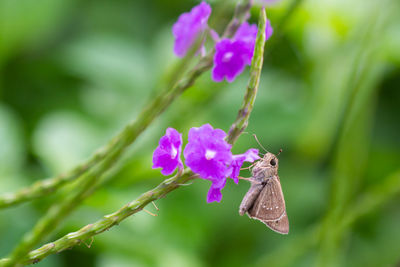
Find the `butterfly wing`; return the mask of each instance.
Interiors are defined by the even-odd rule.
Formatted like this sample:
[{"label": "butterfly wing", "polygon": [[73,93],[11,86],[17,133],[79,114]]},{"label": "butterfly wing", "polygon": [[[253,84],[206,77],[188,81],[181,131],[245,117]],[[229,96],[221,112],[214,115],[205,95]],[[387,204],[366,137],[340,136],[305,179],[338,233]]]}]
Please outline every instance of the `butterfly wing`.
[{"label": "butterfly wing", "polygon": [[239,213],[241,216],[247,212],[253,205],[255,201],[256,201],[264,187],[262,184],[257,183],[253,183],[248,191],[244,197],[240,205],[239,212]]},{"label": "butterfly wing", "polygon": [[280,219],[273,221],[263,221],[269,228],[281,234],[288,234],[289,232],[289,223],[288,218],[286,213],[285,211],[283,215]]},{"label": "butterfly wing", "polygon": [[254,205],[249,209],[248,213],[249,217],[262,221],[264,223],[273,230],[282,233],[287,233],[289,228],[288,221],[286,213],[285,203],[283,194],[278,176],[273,176],[268,179],[263,189],[254,203]]},{"label": "butterfly wing", "polygon": [[265,221],[272,221],[281,218],[285,210],[285,203],[279,179],[277,176],[273,176],[267,180],[265,185],[258,197],[249,211],[249,216],[253,218]]}]

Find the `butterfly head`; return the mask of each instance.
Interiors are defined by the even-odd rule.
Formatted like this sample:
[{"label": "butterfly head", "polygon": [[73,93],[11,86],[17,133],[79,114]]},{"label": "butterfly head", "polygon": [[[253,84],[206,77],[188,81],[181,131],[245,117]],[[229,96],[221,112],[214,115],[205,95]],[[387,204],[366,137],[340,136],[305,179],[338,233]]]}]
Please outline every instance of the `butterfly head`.
[{"label": "butterfly head", "polygon": [[269,152],[267,152],[264,156],[260,163],[262,163],[260,167],[264,167],[268,168],[277,169],[278,167],[278,157],[273,154]]},{"label": "butterfly head", "polygon": [[252,171],[253,177],[255,179],[260,182],[265,182],[270,176],[277,175],[278,165],[278,158],[273,154],[269,152],[267,152],[262,159],[259,160],[254,167]]}]

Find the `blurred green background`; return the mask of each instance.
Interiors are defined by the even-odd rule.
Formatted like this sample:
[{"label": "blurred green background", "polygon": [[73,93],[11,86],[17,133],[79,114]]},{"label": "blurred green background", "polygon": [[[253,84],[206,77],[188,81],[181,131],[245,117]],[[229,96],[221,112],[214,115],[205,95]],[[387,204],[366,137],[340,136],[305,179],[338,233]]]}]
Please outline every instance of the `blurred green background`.
[{"label": "blurred green background", "polygon": [[[265,62],[258,95],[248,128],[248,133],[255,133],[266,148],[275,154],[282,148],[279,173],[286,201],[291,233],[287,236],[276,234],[259,222],[238,215],[238,207],[250,184],[242,181],[237,186],[230,179],[224,190],[222,203],[206,204],[209,181],[197,180],[190,186],[180,188],[157,202],[159,212],[149,205],[149,210],[159,215],[153,217],[144,212],[138,213],[112,229],[95,237],[90,249],[83,245],[47,258],[37,266],[369,266],[398,266],[400,259],[400,73],[400,2],[396,0],[304,0],[281,28],[277,27],[284,19],[291,2],[283,0],[267,8],[267,14],[275,30],[273,37],[267,42]],[[179,60],[173,56],[171,26],[180,14],[199,2],[178,0],[121,1],[27,0],[0,0],[0,193],[13,191],[40,179],[64,172],[88,157],[138,114],[145,103],[167,81],[173,67]],[[141,135],[109,175],[102,187],[83,203],[48,240],[52,240],[97,220],[152,188],[164,179],[158,170],[151,170],[152,152],[167,127],[174,127],[186,135],[191,127],[211,123],[214,127],[228,130],[241,103],[248,77],[247,70],[232,83],[213,83],[208,71]],[[55,195],[0,211],[0,257],[6,256],[51,204],[60,200],[73,189],[68,186]],[[219,30],[231,16],[234,3],[227,3],[224,11],[213,15],[210,25]],[[236,154],[258,146],[251,134],[243,134],[233,149]],[[254,7],[251,21],[257,21],[258,9]],[[216,7],[218,1],[209,1]],[[250,176],[246,170],[241,176]]]}]

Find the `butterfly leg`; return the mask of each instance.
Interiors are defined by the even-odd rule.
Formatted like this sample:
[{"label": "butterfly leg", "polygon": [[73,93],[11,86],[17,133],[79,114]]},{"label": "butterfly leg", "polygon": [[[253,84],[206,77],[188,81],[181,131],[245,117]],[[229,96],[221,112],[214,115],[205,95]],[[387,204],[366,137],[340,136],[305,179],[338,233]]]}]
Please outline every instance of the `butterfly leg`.
[{"label": "butterfly leg", "polygon": [[247,167],[242,168],[239,170],[252,169],[257,162],[258,161],[255,162],[249,166]]},{"label": "butterfly leg", "polygon": [[239,212],[239,213],[241,216],[247,212],[252,206],[263,188],[263,185],[259,183],[252,183],[250,188],[244,197],[240,205]]},{"label": "butterfly leg", "polygon": [[263,183],[253,177],[247,178],[239,176],[237,177],[241,180],[245,180],[251,182],[253,184],[261,184]]}]

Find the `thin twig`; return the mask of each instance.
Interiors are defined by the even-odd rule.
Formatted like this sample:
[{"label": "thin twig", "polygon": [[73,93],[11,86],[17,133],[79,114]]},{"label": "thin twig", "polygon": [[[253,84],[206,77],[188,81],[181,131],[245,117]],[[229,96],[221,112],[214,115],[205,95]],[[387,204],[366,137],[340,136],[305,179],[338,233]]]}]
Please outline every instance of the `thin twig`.
[{"label": "thin twig", "polygon": [[159,209],[156,205],[154,201],[152,201],[152,203],[156,210],[159,211]]},{"label": "thin twig", "polygon": [[143,212],[144,211],[150,215],[154,217],[158,216],[158,215],[151,212],[143,208]]},{"label": "thin twig", "polygon": [[83,243],[89,248],[91,248],[92,245],[94,241],[94,237],[91,237],[91,240],[89,244],[86,244],[86,242]]}]

